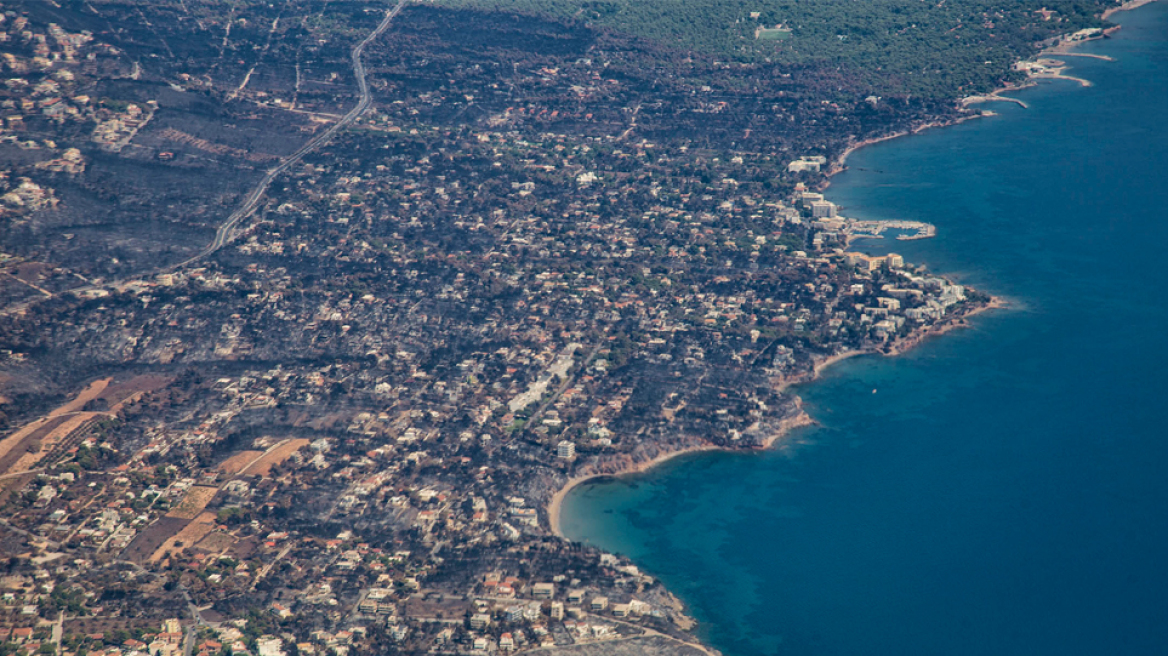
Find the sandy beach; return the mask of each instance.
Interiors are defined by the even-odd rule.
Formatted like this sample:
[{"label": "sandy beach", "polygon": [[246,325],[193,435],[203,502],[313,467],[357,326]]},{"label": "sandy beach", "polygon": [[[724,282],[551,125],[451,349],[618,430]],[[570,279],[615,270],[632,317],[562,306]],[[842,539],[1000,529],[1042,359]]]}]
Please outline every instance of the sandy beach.
[{"label": "sandy beach", "polygon": [[654,458],[616,473],[601,473],[583,474],[572,478],[553,495],[548,505],[547,510],[550,527],[553,533],[560,537],[564,537],[560,530],[560,515],[563,501],[570,491],[581,484],[593,479],[639,473],[647,470],[671,459],[690,453],[714,450],[718,448],[712,445],[695,446],[664,453]]},{"label": "sandy beach", "polygon": [[[773,448],[778,441],[789,434],[794,428],[815,424],[814,420],[800,408],[797,413],[780,421],[777,427],[766,436],[759,447],[750,449],[725,448],[710,444],[700,444],[662,453],[653,458],[634,464],[614,472],[597,472],[580,474],[568,480],[552,497],[547,506],[549,524],[553,533],[560,537],[564,537],[560,529],[560,518],[563,502],[569,492],[576,487],[593,479],[631,475],[644,472],[665,462],[687,454],[707,451],[746,452]],[[822,363],[816,365],[816,371],[825,366],[851,356],[860,354],[860,352],[849,352],[830,357]],[[782,383],[783,388],[797,381]]]}]

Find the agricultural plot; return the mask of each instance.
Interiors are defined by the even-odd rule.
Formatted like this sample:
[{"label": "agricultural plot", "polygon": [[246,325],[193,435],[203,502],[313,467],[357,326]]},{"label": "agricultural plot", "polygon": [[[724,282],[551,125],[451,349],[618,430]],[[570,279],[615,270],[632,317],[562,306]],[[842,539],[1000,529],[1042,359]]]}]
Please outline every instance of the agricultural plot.
[{"label": "agricultural plot", "polygon": [[194,486],[189,489],[183,499],[167,513],[167,517],[192,520],[199,516],[210,502],[218,491],[217,487],[201,486]]}]

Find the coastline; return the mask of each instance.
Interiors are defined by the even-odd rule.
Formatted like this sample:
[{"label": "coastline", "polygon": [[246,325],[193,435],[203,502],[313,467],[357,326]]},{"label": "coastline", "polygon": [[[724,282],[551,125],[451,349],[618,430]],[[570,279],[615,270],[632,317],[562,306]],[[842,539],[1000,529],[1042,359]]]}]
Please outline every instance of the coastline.
[{"label": "coastline", "polygon": [[[873,349],[843,351],[815,362],[810,373],[784,380],[778,384],[781,392],[796,384],[810,383],[816,379],[824,369],[849,358],[865,354],[899,355],[918,345],[927,338],[945,334],[955,329],[968,326],[967,318],[992,310],[1005,308],[1010,305],[1005,299],[991,295],[989,301],[924,330],[916,332],[885,351]],[[570,492],[579,485],[598,478],[623,476],[641,473],[667,461],[687,454],[714,450],[741,451],[709,444],[697,444],[662,453],[642,462],[633,464],[614,472],[597,472],[581,474],[572,477],[553,494],[545,507],[551,532],[558,537],[566,539],[561,530],[560,523],[563,501]],[[830,186],[832,177],[845,170],[848,157],[861,148],[931,129],[957,125],[973,119],[995,115],[991,112],[981,112],[946,120],[931,121],[911,129],[862,140],[849,145],[834,159],[825,175],[824,189]],[[780,421],[778,429],[766,437],[759,449],[771,448],[794,428],[814,424],[814,420],[800,407],[797,413]],[[1037,82],[1029,80],[1021,84],[1008,84],[984,94],[958,99],[964,105],[992,101],[1015,102],[1026,109],[1026,103],[1000,94],[1035,86]],[[1157,0],[1129,0],[1122,4],[1104,11],[1100,17],[1105,21],[1116,13],[1138,8]],[[1076,41],[1055,46],[1069,48],[1084,41]],[[1107,29],[1107,35],[1120,27]]]},{"label": "coastline", "polygon": [[[568,479],[551,497],[546,506],[547,517],[551,532],[558,537],[567,539],[562,532],[560,524],[563,503],[569,493],[577,487],[594,479],[621,477],[643,473],[665,462],[687,454],[711,451],[742,452],[757,451],[773,448],[777,442],[786,437],[796,428],[817,424],[815,420],[802,409],[801,400],[796,396],[797,412],[780,420],[775,428],[764,438],[759,446],[750,448],[723,447],[711,444],[696,444],[664,452],[644,461],[629,464],[615,471],[581,473]],[[867,349],[847,350],[815,360],[810,372],[784,379],[778,383],[778,391],[785,391],[794,385],[812,383],[828,367],[853,357],[864,355],[881,355],[890,357],[901,354],[918,345],[927,338],[945,334],[958,328],[968,327],[968,318],[990,310],[1008,307],[1009,303],[1005,299],[991,296],[989,301],[948,318],[936,325],[917,331],[894,345],[889,350]]]},{"label": "coastline", "polygon": [[[857,150],[864,147],[901,137],[919,133],[928,129],[957,125],[969,120],[995,115],[991,112],[982,112],[959,117],[951,120],[931,121],[911,129],[862,140],[849,145],[831,164],[825,175],[827,180],[821,189],[826,189],[830,184],[830,179],[835,175],[845,170],[848,157]],[[1057,75],[1029,79],[1021,84],[1008,84],[994,89],[987,93],[974,95],[957,99],[964,106],[986,102],[1011,102],[1028,109],[1026,102],[1002,95],[1003,94],[1036,86],[1038,79],[1060,79],[1077,82],[1084,86],[1091,86],[1090,82],[1077,77]],[[1069,51],[1081,44],[1097,40],[1102,37],[1070,41],[1062,41],[1048,48],[1043,49],[1035,56],[1052,55],[1071,55]],[[1127,0],[1126,2],[1106,10],[1099,16],[1104,21],[1117,13],[1133,10],[1158,0]],[[1104,29],[1104,35],[1108,36],[1123,27],[1117,25]]]},{"label": "coastline", "polygon": [[[825,175],[827,179],[820,189],[825,189],[830,186],[830,179],[846,169],[846,161],[851,154],[864,147],[906,136],[917,134],[929,129],[953,126],[975,119],[994,115],[990,113],[984,113],[970,114],[950,120],[938,120],[928,122],[908,130],[904,130],[879,137],[874,137],[856,142],[846,147],[839,156],[834,159]],[[992,96],[1000,91],[1016,90],[1024,86],[1012,86],[994,90],[985,97]],[[1013,99],[996,97],[992,99],[1014,102],[1020,102]]]},{"label": "coastline", "polygon": [[560,516],[563,502],[569,492],[578,486],[588,481],[601,478],[629,475],[643,472],[667,461],[687,454],[715,450],[719,448],[713,445],[696,445],[672,451],[668,451],[653,458],[629,467],[624,470],[614,473],[598,473],[582,474],[571,478],[559,489],[553,495],[547,505],[548,520],[552,533],[561,538],[567,539],[560,530]]},{"label": "coastline", "polygon": [[[596,479],[621,477],[645,472],[665,462],[687,454],[711,451],[721,451],[733,453],[740,453],[770,449],[781,439],[787,436],[793,429],[814,424],[815,420],[803,410],[800,403],[797,412],[780,420],[774,430],[767,435],[758,447],[744,448],[723,447],[711,444],[695,444],[677,449],[663,452],[651,458],[611,472],[593,472],[579,474],[571,478],[553,494],[546,507],[549,525],[553,534],[560,538],[567,539],[560,530],[560,519],[563,501],[571,490],[589,481]],[[830,357],[815,365],[815,376],[824,367],[843,359],[865,353],[861,351],[848,351]],[[790,385],[801,381],[793,380],[780,383],[780,389],[785,389]]]},{"label": "coastline", "polygon": [[1100,18],[1106,20],[1116,13],[1130,10],[1138,8],[1156,1],[1157,0],[1129,0],[1122,4],[1104,11]]},{"label": "coastline", "polygon": [[[914,331],[885,350],[869,349],[843,351],[815,361],[810,371],[781,381],[778,388],[784,391],[794,386],[813,382],[830,366],[856,356],[874,354],[893,356],[903,354],[931,337],[944,335],[959,328],[970,327],[969,318],[994,310],[1010,308],[1013,304],[1010,299],[991,295],[988,300],[967,307],[926,328]],[[638,474],[674,458],[691,453],[716,450],[731,451],[745,451],[746,449],[726,448],[707,444],[690,446],[675,451],[667,452],[618,472],[579,475],[568,480],[552,497],[547,506],[548,517],[553,534],[565,540],[560,524],[563,503],[569,493],[578,486],[598,478],[628,476]],[[911,129],[856,142],[848,146],[830,165],[821,188],[830,186],[833,176],[846,169],[847,157],[861,148],[900,137],[919,133],[931,128],[952,126],[977,118],[993,116],[994,112],[982,111],[959,116],[949,120],[931,121]],[[1029,79],[1020,83],[1005,85],[984,95],[959,100],[963,105],[991,101],[1014,102],[1027,109],[1024,102],[1002,95],[1038,85],[1036,79]],[[796,401],[801,406],[796,414],[781,421],[779,430],[768,436],[764,445],[758,448],[771,448],[781,439],[786,438],[793,428],[818,423],[802,409],[800,400],[796,395]],[[1100,17],[1105,20],[1120,12],[1131,10],[1150,4],[1157,0],[1129,0],[1120,5],[1107,10]],[[1074,41],[1055,46],[1070,50],[1084,41]],[[1068,76],[1062,79],[1078,82],[1084,86],[1090,86],[1089,82]],[[1113,26],[1104,31],[1108,36],[1121,26]],[[1038,55],[1049,54],[1046,49]]]},{"label": "coastline", "polygon": [[[545,509],[550,530],[557,538],[568,539],[562,533],[560,523],[563,503],[568,494],[578,486],[595,479],[626,476],[642,473],[660,464],[687,454],[708,451],[742,452],[772,448],[776,442],[785,437],[795,428],[817,423],[801,408],[801,398],[795,396],[798,412],[779,421],[776,429],[764,439],[760,446],[750,449],[742,449],[706,444],[695,444],[662,453],[641,462],[631,463],[614,471],[580,473],[568,479],[548,500]],[[930,337],[945,334],[955,329],[968,326],[967,318],[992,310],[1008,307],[1009,303],[1000,297],[991,296],[988,302],[955,315],[925,329],[917,331],[886,350],[872,349],[847,350],[816,360],[809,372],[781,380],[778,384],[778,391],[785,391],[794,385],[813,382],[827,367],[856,356],[874,354],[893,356],[903,353]],[[822,188],[829,187],[833,176],[844,170],[848,156],[863,147],[921,132],[927,129],[951,126],[993,114],[984,112],[960,117],[950,121],[933,121],[909,130],[864,140],[850,145],[834,160],[825,175],[827,179]],[[1034,85],[1033,83],[1004,87],[993,92],[1023,88]],[[1136,2],[1148,3],[1156,0],[1132,0]]]},{"label": "coastline", "polygon": [[[827,367],[855,356],[873,354],[889,356],[899,355],[916,346],[929,337],[945,334],[955,329],[968,326],[967,318],[992,310],[1008,307],[1009,303],[1000,297],[991,296],[988,302],[948,318],[938,324],[914,333],[887,350],[869,349],[843,351],[814,362],[810,372],[785,379],[778,383],[778,391],[784,391],[794,385],[813,382]],[[662,453],[644,461],[630,464],[613,471],[581,473],[568,479],[550,498],[545,507],[550,531],[559,538],[568,539],[562,533],[560,523],[563,503],[568,494],[578,486],[595,479],[626,476],[642,473],[658,465],[678,457],[692,453],[711,451],[743,452],[748,450],[717,446],[712,444],[695,444]],[[849,145],[831,164],[821,189],[829,187],[833,176],[845,170],[848,156],[863,147],[918,133],[928,129],[957,125],[966,121],[994,115],[990,112],[982,112],[947,120],[932,121],[908,130],[863,140]],[[760,446],[749,450],[758,450],[772,448],[777,441],[787,436],[795,428],[817,423],[801,407],[801,400],[796,395],[795,400],[800,408],[796,413],[779,421],[777,429],[765,438]],[[1019,85],[1007,85],[986,95],[997,100],[1021,101],[998,97],[998,93],[1034,86],[1034,81]],[[1146,4],[1156,0],[1131,0],[1130,4]]]}]

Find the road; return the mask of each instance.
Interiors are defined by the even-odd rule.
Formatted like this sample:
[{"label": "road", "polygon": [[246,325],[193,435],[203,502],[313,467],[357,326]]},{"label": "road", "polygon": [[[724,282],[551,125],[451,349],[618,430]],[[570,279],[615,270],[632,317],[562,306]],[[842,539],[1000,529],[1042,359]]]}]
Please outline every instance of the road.
[{"label": "road", "polygon": [[64,611],[59,611],[57,620],[52,624],[51,641],[54,645],[57,645],[59,650],[62,643],[63,631],[63,625],[65,618]]},{"label": "road", "polygon": [[263,566],[256,576],[251,585],[250,590],[254,591],[259,583],[271,570],[280,560],[293,550],[295,543],[290,541],[288,545],[283,548],[272,560]]},{"label": "road", "polygon": [[[367,110],[371,103],[371,98],[362,57],[365,47],[384,32],[410,0],[399,0],[397,4],[387,12],[380,24],[351,51],[354,73],[358,83],[360,99],[354,107],[330,127],[307,142],[298,150],[275,167],[269,170],[238,207],[217,230],[213,241],[199,253],[179,263],[157,269],[152,273],[164,273],[183,268],[214,253],[229,242],[236,227],[254,212],[274,179],[311,152],[328,141],[331,137],[351,124]],[[55,296],[51,292],[48,296],[18,303],[0,310],[0,316],[7,316],[23,312],[36,303]],[[118,285],[116,283],[107,283],[102,285],[91,284],[65,291],[76,294]]]},{"label": "road", "polygon": [[[186,603],[193,620],[187,627],[184,633],[183,644],[183,656],[192,656],[199,629],[207,626],[201,615],[200,610],[195,604],[186,587],[180,582],[177,588]],[[105,566],[124,565],[130,567],[140,574],[156,578],[160,575],[149,571],[138,564],[127,560],[116,559],[110,562]]]},{"label": "road", "polygon": [[0,525],[9,530],[24,536],[28,539],[35,545],[46,545],[50,546],[54,549],[61,549],[61,543],[30,532],[12,525],[7,519],[0,518]]},{"label": "road", "polygon": [[13,473],[8,473],[0,475],[0,480],[18,477],[33,473],[40,473],[46,470],[43,468],[37,468]]},{"label": "road", "polygon": [[540,405],[523,426],[513,437],[519,437],[526,433],[528,428],[536,424],[548,407],[555,403],[566,390],[575,383],[580,373],[586,371],[600,350],[608,342],[605,338],[607,330],[599,338],[597,343],[574,374],[568,377],[553,393],[549,398]]},{"label": "road", "polygon": [[256,210],[266,191],[274,179],[311,152],[326,142],[337,133],[351,124],[367,110],[372,102],[362,58],[365,47],[383,33],[406,5],[409,0],[399,0],[398,4],[388,11],[379,25],[363,40],[353,48],[351,55],[355,77],[358,83],[360,99],[354,107],[333,125],[310,140],[298,150],[275,167],[270,169],[240,205],[217,230],[215,238],[203,251],[185,261],[169,267],[170,270],[182,268],[215,252],[228,243],[235,228]]}]

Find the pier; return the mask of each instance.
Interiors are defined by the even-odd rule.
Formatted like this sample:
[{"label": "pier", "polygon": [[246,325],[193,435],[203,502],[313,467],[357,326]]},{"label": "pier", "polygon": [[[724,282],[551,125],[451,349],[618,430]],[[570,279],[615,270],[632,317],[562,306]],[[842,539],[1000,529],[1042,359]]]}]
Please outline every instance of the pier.
[{"label": "pier", "polygon": [[930,238],[936,236],[936,229],[934,225],[922,222],[898,220],[876,221],[868,221],[850,220],[845,230],[849,243],[852,239],[861,238],[883,238],[883,233],[890,230],[895,231],[903,231],[903,234],[897,235],[896,240],[906,241]]}]

